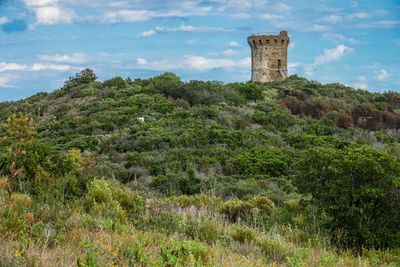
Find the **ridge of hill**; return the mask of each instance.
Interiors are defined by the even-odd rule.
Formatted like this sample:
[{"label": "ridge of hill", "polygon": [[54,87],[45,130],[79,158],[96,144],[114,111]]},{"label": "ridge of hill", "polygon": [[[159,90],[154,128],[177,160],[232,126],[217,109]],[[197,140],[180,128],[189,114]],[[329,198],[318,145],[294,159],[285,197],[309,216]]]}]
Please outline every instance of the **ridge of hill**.
[{"label": "ridge of hill", "polygon": [[293,75],[283,81],[263,84],[247,83],[223,83],[215,81],[182,81],[174,73],[165,73],[149,79],[124,79],[118,76],[100,83],[91,69],[87,69],[67,80],[62,88],[50,93],[40,93],[19,101],[0,103],[0,117],[4,124],[0,133],[0,200],[0,243],[9,243],[8,247],[0,246],[0,265],[68,265],[87,266],[108,265],[137,266],[261,266],[277,264],[284,266],[315,266],[394,265],[400,262],[400,230],[398,225],[400,204],[400,94],[394,92],[374,93],[337,84],[323,84]]}]

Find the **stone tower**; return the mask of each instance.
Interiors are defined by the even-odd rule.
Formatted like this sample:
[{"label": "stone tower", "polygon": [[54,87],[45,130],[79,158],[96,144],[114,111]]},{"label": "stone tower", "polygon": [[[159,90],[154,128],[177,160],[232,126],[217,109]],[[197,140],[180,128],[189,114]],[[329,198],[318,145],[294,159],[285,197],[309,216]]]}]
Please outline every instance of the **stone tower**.
[{"label": "stone tower", "polygon": [[248,38],[248,42],[251,47],[252,53],[252,81],[263,83],[273,81],[281,81],[287,77],[287,58],[288,60],[287,50],[290,40],[287,31],[281,31],[279,35],[253,35]]}]

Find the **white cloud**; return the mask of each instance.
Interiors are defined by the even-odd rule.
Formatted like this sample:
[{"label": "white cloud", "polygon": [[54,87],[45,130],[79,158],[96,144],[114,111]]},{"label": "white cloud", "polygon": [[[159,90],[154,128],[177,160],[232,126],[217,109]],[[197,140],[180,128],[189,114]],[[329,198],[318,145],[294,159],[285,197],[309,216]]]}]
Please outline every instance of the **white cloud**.
[{"label": "white cloud", "polygon": [[344,56],[355,50],[342,44],[339,45],[330,49],[325,49],[323,53],[315,58],[314,62],[312,64],[304,65],[304,73],[308,76],[312,76],[317,67],[324,64],[338,60]]},{"label": "white cloud", "polygon": [[176,27],[171,27],[169,28],[165,27],[157,26],[153,29],[151,29],[147,31],[142,32],[139,36],[144,37],[146,37],[154,35],[159,33],[178,32],[202,33],[227,32],[232,31],[227,29],[217,27],[197,26],[190,25],[186,24],[181,24],[180,26]]},{"label": "white cloud", "polygon": [[68,8],[62,7],[61,8],[61,4],[72,4],[68,1],[48,0],[24,0],[25,5],[35,14],[36,20],[36,24],[41,25],[70,24],[78,18],[74,12],[74,11]]},{"label": "white cloud", "polygon": [[327,26],[318,24],[313,24],[309,27],[305,27],[302,31],[315,32],[325,32],[329,30],[329,28]]},{"label": "white cloud", "polygon": [[0,75],[0,88],[3,87],[12,87],[11,83],[10,85],[11,77],[12,76],[5,74],[7,75]]},{"label": "white cloud", "polygon": [[333,23],[333,24],[338,23],[342,21],[342,17],[337,15],[331,15],[324,17],[322,20],[326,22]]},{"label": "white cloud", "polygon": [[244,58],[239,60],[235,60],[223,58],[207,58],[200,56],[193,56],[185,55],[182,59],[165,59],[153,61],[149,62],[143,58],[138,58],[137,60],[138,66],[136,67],[143,69],[156,70],[161,71],[182,69],[189,70],[201,71],[205,71],[213,69],[220,68],[228,70],[246,69],[250,68],[251,62],[251,58]]},{"label": "white cloud", "polygon": [[24,0],[25,4],[28,6],[44,6],[56,4],[58,3],[58,0]]},{"label": "white cloud", "polygon": [[44,25],[65,24],[67,24],[72,23],[76,16],[72,11],[55,6],[44,6],[36,8],[35,7],[34,11],[36,15],[37,24]]},{"label": "white cloud", "polygon": [[220,59],[210,59],[199,56],[185,56],[186,62],[187,67],[191,69],[203,71],[218,68],[228,69],[243,68],[243,67],[248,68],[250,67],[251,59],[249,58],[245,58],[240,60]]},{"label": "white cloud", "polygon": [[331,49],[325,49],[323,54],[317,57],[314,62],[313,65],[316,66],[326,63],[338,60],[345,55],[355,50],[342,44],[341,44],[336,47]]},{"label": "white cloud", "polygon": [[9,22],[9,19],[6,17],[0,17],[0,25],[5,24]]},{"label": "white cloud", "polygon": [[350,14],[348,17],[351,19],[361,19],[368,18],[369,16],[369,14],[365,12],[358,12],[356,13]]},{"label": "white cloud", "polygon": [[170,31],[187,32],[196,32],[200,33],[215,32],[224,32],[228,31],[227,29],[216,27],[197,26],[194,26],[185,24],[181,24],[178,28],[174,28],[170,29]]},{"label": "white cloud", "polygon": [[146,65],[148,63],[146,59],[142,58],[137,58],[137,64],[140,65]]},{"label": "white cloud", "polygon": [[231,15],[233,18],[240,19],[247,19],[251,18],[251,15],[247,13],[238,13]]},{"label": "white cloud", "polygon": [[154,17],[157,17],[157,14],[154,12],[146,10],[128,10],[124,9],[122,10],[114,11],[106,13],[104,16],[104,21],[107,22],[111,23],[124,22],[140,22],[149,20]]},{"label": "white cloud", "polygon": [[224,51],[223,50],[222,55],[229,57],[231,57],[237,55],[237,52],[234,50],[232,49],[228,49]]},{"label": "white cloud", "polygon": [[354,38],[343,36],[345,35],[334,33],[324,33],[322,37],[323,39],[333,41],[343,42],[347,42],[351,44],[356,44],[361,42],[354,39]]},{"label": "white cloud", "polygon": [[358,76],[356,81],[353,85],[353,87],[366,90],[367,88],[368,90],[368,81],[366,77],[364,76]]},{"label": "white cloud", "polygon": [[239,47],[242,46],[238,43],[240,42],[234,41],[230,41],[228,44],[229,47]]},{"label": "white cloud", "polygon": [[361,23],[357,25],[355,25],[359,28],[380,28],[385,29],[396,28],[400,28],[400,20],[382,20],[378,21],[374,21],[365,23]]},{"label": "white cloud", "polygon": [[28,68],[28,66],[24,64],[12,63],[0,62],[0,72],[13,71],[20,71],[27,70]]},{"label": "white cloud", "polygon": [[45,70],[62,71],[68,71],[77,68],[72,68],[71,66],[67,65],[59,64],[41,63],[34,63],[30,69],[32,71],[41,71]]},{"label": "white cloud", "polygon": [[63,64],[42,63],[34,63],[34,64],[30,66],[25,64],[12,63],[0,62],[0,73],[2,72],[6,72],[27,71],[40,71],[45,70],[62,71],[66,71],[80,69],[69,65]]},{"label": "white cloud", "polygon": [[84,62],[86,57],[85,54],[79,53],[75,53],[71,55],[62,55],[58,54],[52,55],[39,55],[38,58],[43,61],[55,62],[62,63],[66,63],[77,64],[82,63]]},{"label": "white cloud", "polygon": [[274,20],[282,18],[282,16],[274,14],[267,14],[269,13],[261,15],[258,17],[264,20]]},{"label": "white cloud", "polygon": [[377,78],[378,80],[383,81],[387,79],[390,75],[385,69],[380,69],[378,73]]},{"label": "white cloud", "polygon": [[267,3],[267,1],[263,0],[245,0],[247,1],[239,0],[215,0],[213,1],[221,6],[221,10],[224,10],[229,8],[248,9],[255,8],[259,8],[265,6]]},{"label": "white cloud", "polygon": [[288,66],[288,71],[291,72],[295,72],[299,69],[298,68],[303,66],[303,64],[298,62],[296,62],[290,63],[289,61]]},{"label": "white cloud", "polygon": [[145,31],[139,34],[139,36],[144,37],[148,37],[156,34],[157,32],[154,30],[147,30],[149,31]]}]

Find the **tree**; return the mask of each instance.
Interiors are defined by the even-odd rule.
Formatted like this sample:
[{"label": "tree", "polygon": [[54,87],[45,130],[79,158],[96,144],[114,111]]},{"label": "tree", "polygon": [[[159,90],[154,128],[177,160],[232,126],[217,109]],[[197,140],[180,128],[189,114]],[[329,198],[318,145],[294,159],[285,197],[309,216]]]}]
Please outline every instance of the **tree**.
[{"label": "tree", "polygon": [[239,84],[239,85],[237,88],[238,92],[242,95],[248,100],[254,100],[252,101],[260,100],[264,97],[262,97],[263,88],[258,84],[248,82],[250,83],[243,84]]},{"label": "tree", "polygon": [[14,114],[8,118],[6,123],[3,126],[3,133],[4,135],[0,138],[1,144],[5,148],[11,159],[10,171],[10,175],[8,184],[8,188],[9,196],[13,191],[13,185],[21,169],[20,164],[21,158],[26,154],[27,146],[32,145],[35,140],[35,134],[36,134],[32,119],[24,116],[20,114],[16,115]]},{"label": "tree", "polygon": [[[399,224],[400,216],[400,164],[398,159],[387,152],[381,152],[367,146],[357,147],[351,146],[342,150],[330,148],[315,148],[309,149],[299,163],[298,173],[295,180],[297,186],[302,192],[311,194],[316,205],[326,212],[330,218],[326,226],[335,233],[336,241],[347,247],[353,247],[361,251],[363,247],[376,248],[394,247],[400,245],[400,228]],[[338,236],[339,232],[343,236]]]},{"label": "tree", "polygon": [[121,77],[117,76],[103,82],[103,84],[104,86],[109,88],[116,87],[118,89],[122,89],[126,87],[126,83],[124,79]]},{"label": "tree", "polygon": [[87,84],[92,82],[96,80],[97,78],[92,69],[86,68],[79,73],[75,74],[76,75],[71,77],[64,83],[64,87],[67,88],[78,86],[82,84]]}]

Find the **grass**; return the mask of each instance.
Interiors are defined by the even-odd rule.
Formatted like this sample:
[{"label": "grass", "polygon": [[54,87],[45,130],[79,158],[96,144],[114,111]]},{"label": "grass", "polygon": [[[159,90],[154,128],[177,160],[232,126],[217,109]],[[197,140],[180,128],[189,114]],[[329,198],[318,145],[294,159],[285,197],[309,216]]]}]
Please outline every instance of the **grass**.
[{"label": "grass", "polygon": [[[58,226],[53,222],[44,222],[38,217],[30,226],[25,218],[26,228],[9,234],[2,232],[0,239],[0,266],[372,266],[398,266],[400,262],[400,251],[365,251],[363,256],[359,257],[347,251],[338,251],[330,247],[328,241],[321,235],[307,241],[303,240],[302,230],[280,224],[276,224],[268,228],[252,227],[243,222],[232,222],[213,205],[215,201],[195,206],[189,204],[188,198],[200,199],[205,196],[186,197],[186,201],[177,201],[177,198],[155,200],[142,215],[122,223],[117,219],[102,217],[97,209],[95,214],[66,207],[68,216],[63,226]],[[1,217],[2,226],[6,217]],[[57,213],[56,208],[51,211]]]}]

